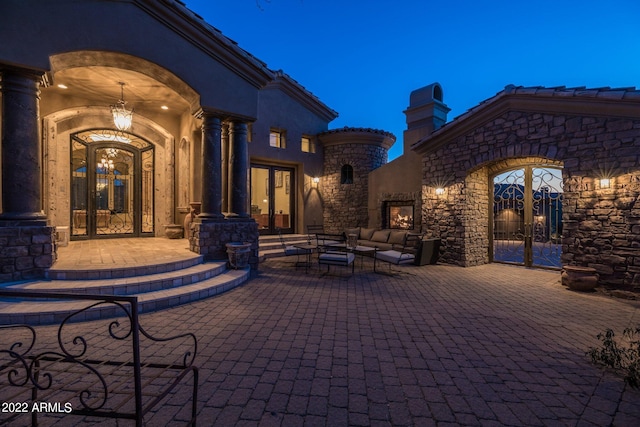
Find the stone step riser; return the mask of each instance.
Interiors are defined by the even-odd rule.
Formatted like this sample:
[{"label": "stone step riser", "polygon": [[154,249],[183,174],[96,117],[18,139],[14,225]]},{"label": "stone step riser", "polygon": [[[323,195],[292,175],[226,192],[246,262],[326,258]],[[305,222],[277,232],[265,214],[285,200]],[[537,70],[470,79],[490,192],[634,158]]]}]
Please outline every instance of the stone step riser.
[{"label": "stone step riser", "polygon": [[[171,292],[165,291],[138,295],[138,308],[140,313],[151,312],[188,303],[213,296],[230,290],[242,284],[248,280],[250,273],[248,269],[245,270],[231,270],[204,281],[181,287],[184,292],[176,292],[181,289],[175,289]],[[89,305],[88,301],[81,301],[60,308],[60,302],[47,302],[29,303],[35,307],[30,310],[14,310],[8,313],[0,310],[0,324],[19,324],[42,325],[59,323],[65,319],[72,313]],[[73,321],[89,321],[124,316],[122,310],[112,305],[107,304],[92,308],[73,317]]]},{"label": "stone step riser", "polygon": [[103,268],[87,270],[58,270],[54,268],[50,269],[47,273],[47,278],[51,280],[84,280],[107,279],[115,279],[165,273],[194,266],[203,263],[204,256],[196,256],[191,259],[146,266],[107,269]]},{"label": "stone step riser", "polygon": [[112,295],[125,296],[170,289],[188,285],[207,280],[225,272],[227,266],[223,263],[213,263],[210,268],[204,270],[192,271],[194,267],[176,271],[176,275],[168,277],[141,276],[134,281],[121,279],[119,284],[117,278],[113,283],[108,280],[99,280],[105,284],[98,284],[90,281],[74,280],[56,280],[49,282],[39,282],[35,284],[23,284],[8,287],[13,288],[40,290],[52,292],[58,291],[70,293]]}]

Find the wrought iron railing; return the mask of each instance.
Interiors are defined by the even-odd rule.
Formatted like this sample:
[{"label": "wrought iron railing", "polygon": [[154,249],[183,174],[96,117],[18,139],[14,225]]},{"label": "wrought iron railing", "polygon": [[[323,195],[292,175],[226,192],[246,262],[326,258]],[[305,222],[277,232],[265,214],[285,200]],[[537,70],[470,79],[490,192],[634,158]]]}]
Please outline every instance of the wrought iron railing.
[{"label": "wrought iron railing", "polygon": [[[35,300],[55,300],[62,303],[74,300],[89,301],[88,305],[74,311],[62,319],[58,326],[33,326],[21,324],[0,325],[0,402],[10,402],[13,406],[0,414],[0,424],[10,424],[19,417],[31,415],[31,424],[35,426],[43,412],[55,417],[78,415],[130,419],[135,420],[137,425],[142,425],[144,415],[161,401],[191,372],[193,376],[192,417],[189,425],[195,425],[197,404],[198,370],[193,364],[197,351],[197,340],[194,334],[186,333],[164,338],[155,337],[139,325],[137,296],[78,295],[56,292],[36,292],[25,290],[0,289],[0,297],[7,303],[31,302]],[[86,322],[78,322],[86,319],[86,314],[106,306],[111,307],[116,318]]]}]

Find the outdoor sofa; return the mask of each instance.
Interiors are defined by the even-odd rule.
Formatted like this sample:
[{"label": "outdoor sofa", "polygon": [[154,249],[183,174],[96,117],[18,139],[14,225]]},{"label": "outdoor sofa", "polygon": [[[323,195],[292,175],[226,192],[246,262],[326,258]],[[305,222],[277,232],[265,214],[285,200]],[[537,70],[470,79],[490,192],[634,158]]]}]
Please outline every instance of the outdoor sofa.
[{"label": "outdoor sofa", "polygon": [[[377,230],[373,228],[368,228],[358,227],[356,228],[349,228],[344,231],[345,238],[348,242],[350,235],[356,235],[358,245],[378,248],[378,252],[398,250],[405,251],[410,248],[404,248],[408,236],[412,236],[417,233],[407,230],[395,230],[387,229]],[[419,242],[411,241],[411,252],[415,255],[412,262],[416,265],[435,264],[439,257],[440,239],[425,239],[420,237]]]}]

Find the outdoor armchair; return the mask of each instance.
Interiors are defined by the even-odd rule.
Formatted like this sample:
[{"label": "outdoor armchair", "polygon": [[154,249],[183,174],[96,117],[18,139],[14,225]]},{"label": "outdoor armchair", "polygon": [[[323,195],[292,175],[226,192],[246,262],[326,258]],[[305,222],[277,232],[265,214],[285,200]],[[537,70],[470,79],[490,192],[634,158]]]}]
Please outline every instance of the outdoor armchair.
[{"label": "outdoor armchair", "polygon": [[318,244],[318,261],[319,265],[327,265],[327,271],[329,271],[331,265],[338,266],[351,267],[352,273],[353,274],[355,265],[354,262],[355,258],[355,254],[347,250],[345,237],[341,234],[326,234],[317,234],[316,236]]},{"label": "outdoor armchair", "polygon": [[423,238],[422,234],[407,234],[402,245],[395,244],[391,250],[377,251],[374,256],[374,271],[376,271],[377,263],[379,261],[385,262],[389,264],[389,268],[393,265],[410,264],[414,264],[417,250]]}]

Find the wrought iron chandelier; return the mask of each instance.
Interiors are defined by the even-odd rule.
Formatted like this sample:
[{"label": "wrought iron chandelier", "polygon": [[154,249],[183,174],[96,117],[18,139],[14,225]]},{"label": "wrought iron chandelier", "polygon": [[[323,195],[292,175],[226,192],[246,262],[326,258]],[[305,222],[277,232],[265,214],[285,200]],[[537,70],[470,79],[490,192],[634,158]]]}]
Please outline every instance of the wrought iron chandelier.
[{"label": "wrought iron chandelier", "polygon": [[115,104],[111,106],[111,110],[113,117],[115,127],[120,131],[127,131],[131,127],[133,114],[133,109],[129,110],[126,109],[126,103],[124,100],[124,87],[125,83],[119,82],[121,86],[121,96],[119,101]]},{"label": "wrought iron chandelier", "polygon": [[107,174],[109,170],[110,171],[114,170],[115,166],[113,160],[103,157],[99,163],[97,165],[98,169],[103,169]]}]

